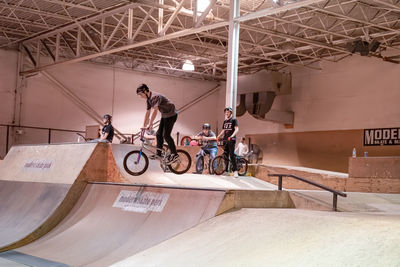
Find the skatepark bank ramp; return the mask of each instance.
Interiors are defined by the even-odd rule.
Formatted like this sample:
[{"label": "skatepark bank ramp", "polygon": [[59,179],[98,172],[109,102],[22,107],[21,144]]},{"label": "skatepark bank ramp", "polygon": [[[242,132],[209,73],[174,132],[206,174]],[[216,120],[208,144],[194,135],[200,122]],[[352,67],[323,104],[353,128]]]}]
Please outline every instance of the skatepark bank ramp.
[{"label": "skatepark bank ramp", "polygon": [[1,253],[0,257],[19,262],[29,262],[30,258],[41,259],[45,262],[61,263],[72,266],[106,266],[122,260],[174,236],[215,216],[225,194],[225,190],[197,189],[118,184],[98,183],[89,183],[75,206],[62,222],[46,235],[32,243],[12,251]]},{"label": "skatepark bank ramp", "polygon": [[99,144],[61,144],[59,145],[30,145],[14,146],[9,152],[0,166],[0,251],[4,251],[24,245],[35,240],[48,232],[66,216],[79,198],[86,185],[87,181],[102,181],[121,182],[125,181],[119,173],[116,166],[110,159],[111,153],[107,146]]}]

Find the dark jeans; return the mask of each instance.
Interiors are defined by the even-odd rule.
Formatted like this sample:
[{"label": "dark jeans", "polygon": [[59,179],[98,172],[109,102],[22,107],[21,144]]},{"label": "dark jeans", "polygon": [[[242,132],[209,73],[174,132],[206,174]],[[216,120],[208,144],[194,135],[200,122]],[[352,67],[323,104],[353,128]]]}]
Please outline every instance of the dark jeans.
[{"label": "dark jeans", "polygon": [[[177,115],[174,115],[174,116],[166,118],[161,118],[161,119],[158,130],[157,129],[156,136],[157,144],[157,148],[161,149],[163,148],[164,138],[167,143],[172,154],[176,154],[176,147],[174,143],[174,141],[171,136],[171,133],[174,125],[177,119]],[[157,155],[161,156],[161,150],[157,150]]]},{"label": "dark jeans", "polygon": [[[224,148],[224,156],[227,160],[229,157],[232,165],[232,171],[237,171],[236,157],[235,152],[234,154],[236,140],[232,141],[223,141],[226,142]],[[228,168],[228,162],[226,162],[226,167]],[[224,171],[228,171],[228,169],[227,170]]]},{"label": "dark jeans", "polygon": [[216,157],[218,150],[217,146],[213,148],[201,148],[199,152],[196,155],[196,171],[200,173],[204,172],[203,171],[204,165],[204,156],[207,154],[211,155],[210,156],[210,164],[215,157]]}]

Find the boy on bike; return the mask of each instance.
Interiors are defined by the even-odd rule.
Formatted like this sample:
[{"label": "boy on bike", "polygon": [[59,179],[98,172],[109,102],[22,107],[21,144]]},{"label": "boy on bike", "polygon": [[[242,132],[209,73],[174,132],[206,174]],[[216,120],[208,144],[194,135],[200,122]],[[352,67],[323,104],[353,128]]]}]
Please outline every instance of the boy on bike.
[{"label": "boy on bike", "polygon": [[144,119],[143,128],[150,130],[157,115],[158,111],[161,113],[161,120],[158,129],[156,133],[157,147],[157,156],[161,157],[161,150],[163,147],[164,139],[168,144],[171,154],[167,160],[167,163],[173,163],[178,159],[178,155],[176,151],[176,147],[172,138],[171,133],[174,125],[177,119],[177,111],[174,104],[166,97],[159,93],[149,90],[149,87],[145,84],[141,84],[137,87],[136,94],[145,99],[147,104],[147,110]]},{"label": "boy on bike", "polygon": [[[239,130],[237,119],[232,117],[232,108],[228,107],[224,109],[225,117],[225,119],[223,123],[222,130],[218,136],[217,141],[221,138],[222,134],[224,137],[223,141],[224,143],[224,156],[227,160],[229,156],[232,166],[232,170],[234,173],[234,177],[237,178],[238,176],[236,161],[236,156],[234,152],[235,148],[236,138],[236,136]],[[226,168],[228,168],[229,164],[226,164]],[[228,172],[228,170],[224,171]]]},{"label": "boy on bike", "polygon": [[107,142],[112,143],[114,135],[114,129],[111,123],[112,117],[111,115],[107,114],[103,116],[103,123],[104,125],[100,132],[100,138],[94,139],[87,142],[94,143],[100,142],[109,143]]},{"label": "boy on bike", "polygon": [[192,138],[192,139],[201,141],[202,142],[202,146],[200,150],[196,155],[196,170],[195,174],[202,174],[204,166],[204,156],[207,154],[211,155],[210,156],[210,163],[216,156],[218,151],[215,133],[211,130],[211,128],[210,124],[206,123],[202,126],[202,131]]}]

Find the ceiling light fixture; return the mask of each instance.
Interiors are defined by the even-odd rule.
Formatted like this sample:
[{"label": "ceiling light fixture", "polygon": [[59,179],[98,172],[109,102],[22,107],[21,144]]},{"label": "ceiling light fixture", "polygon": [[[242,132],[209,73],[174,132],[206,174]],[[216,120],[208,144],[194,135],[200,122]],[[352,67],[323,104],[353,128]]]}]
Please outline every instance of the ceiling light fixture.
[{"label": "ceiling light fixture", "polygon": [[185,60],[185,62],[182,67],[182,70],[187,71],[194,71],[195,68],[192,61],[190,60]]},{"label": "ceiling light fixture", "polygon": [[210,4],[210,0],[198,0],[197,3],[197,11],[201,13],[205,11]]}]

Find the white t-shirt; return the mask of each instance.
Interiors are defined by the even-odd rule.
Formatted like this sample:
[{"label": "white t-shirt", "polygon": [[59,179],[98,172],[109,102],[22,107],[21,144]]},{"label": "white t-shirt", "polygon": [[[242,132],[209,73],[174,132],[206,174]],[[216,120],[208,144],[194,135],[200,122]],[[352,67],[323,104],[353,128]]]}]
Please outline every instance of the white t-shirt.
[{"label": "white t-shirt", "polygon": [[248,146],[245,144],[241,142],[237,145],[237,146],[235,150],[236,155],[241,156],[245,156],[248,152]]}]

